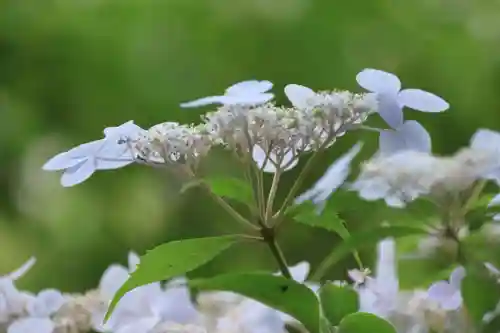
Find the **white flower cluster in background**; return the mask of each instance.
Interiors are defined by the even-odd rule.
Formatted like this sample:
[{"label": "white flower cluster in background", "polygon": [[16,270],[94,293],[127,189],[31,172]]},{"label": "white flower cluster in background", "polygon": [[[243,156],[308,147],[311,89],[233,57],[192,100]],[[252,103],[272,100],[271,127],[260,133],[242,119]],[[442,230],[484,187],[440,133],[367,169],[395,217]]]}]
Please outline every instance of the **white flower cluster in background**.
[{"label": "white flower cluster in background", "polygon": [[[359,295],[360,303],[360,311],[371,313],[386,319],[396,327],[397,331],[403,333],[450,332],[462,332],[466,328],[467,322],[466,316],[461,313],[463,306],[463,301],[461,293],[461,282],[466,274],[465,269],[461,266],[456,267],[452,272],[448,281],[439,281],[434,283],[427,289],[403,290],[399,288],[399,281],[397,271],[396,245],[394,239],[385,239],[378,244],[377,260],[374,275],[370,277],[370,271],[350,270],[349,274]],[[490,263],[483,263],[487,270],[494,276],[500,279],[500,271]],[[487,322],[500,313],[496,310],[490,313],[485,314],[482,321]]]},{"label": "white flower cluster in background", "polygon": [[[0,333],[3,326],[8,333],[85,333],[94,331],[116,333],[267,333],[286,333],[285,324],[294,325],[301,328],[295,320],[287,315],[248,298],[228,292],[201,292],[193,302],[184,277],[174,278],[164,285],[159,282],[139,287],[128,293],[120,300],[110,319],[103,325],[103,320],[109,304],[114,295],[138,264],[140,259],[135,253],[130,252],[128,268],[114,263],[104,273],[97,288],[81,295],[64,294],[57,290],[50,289],[44,290],[35,295],[28,292],[20,291],[14,285],[15,281],[24,275],[35,262],[32,258],[17,271],[0,278]],[[289,268],[294,279],[300,282],[304,282],[309,271],[309,263],[303,262]],[[314,284],[306,284],[315,291],[320,287]]]},{"label": "white flower cluster in background", "polygon": [[[93,331],[107,333],[287,333],[286,326],[292,326],[305,333],[304,328],[293,318],[254,300],[228,292],[202,292],[192,299],[184,277],[175,278],[165,283],[158,282],[139,287],[128,293],[120,300],[110,319],[103,325],[103,319],[109,303],[118,289],[123,284],[139,262],[139,257],[131,251],[128,261],[128,268],[114,263],[104,273],[96,289],[80,295],[62,293],[58,290],[48,289],[35,294],[18,290],[13,283],[25,274],[35,261],[31,259],[17,271],[0,278],[0,322],[6,333],[89,333]],[[359,297],[359,311],[375,314],[389,321],[402,333],[414,333],[434,331],[443,332],[457,332],[465,323],[460,315],[462,304],[460,285],[466,271],[459,266],[451,274],[450,281],[438,281],[427,289],[403,290],[399,288],[395,243],[394,239],[385,239],[378,244],[378,253],[374,276],[368,268],[363,271],[353,270],[348,272]],[[318,292],[320,285],[306,281],[309,271],[309,263],[302,262],[289,268],[293,279],[308,286],[313,292]],[[485,267],[500,280],[500,271],[490,263],[484,263]],[[484,315],[485,323],[497,315],[496,311]],[[346,286],[348,282],[336,281],[330,283]]]}]

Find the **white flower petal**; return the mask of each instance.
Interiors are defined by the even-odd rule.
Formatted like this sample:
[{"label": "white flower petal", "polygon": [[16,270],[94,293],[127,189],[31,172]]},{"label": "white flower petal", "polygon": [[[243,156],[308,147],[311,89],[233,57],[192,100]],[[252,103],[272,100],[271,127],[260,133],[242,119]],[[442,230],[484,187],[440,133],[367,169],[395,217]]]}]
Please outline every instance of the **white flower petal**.
[{"label": "white flower petal", "polygon": [[106,299],[112,300],[111,299],[119,288],[123,285],[128,278],[129,274],[128,270],[124,267],[120,265],[110,265],[103,274],[99,283],[99,290],[102,296]]},{"label": "white flower petal", "polygon": [[7,330],[7,333],[53,333],[55,326],[53,322],[48,318],[23,318],[17,320],[10,324]]},{"label": "white flower petal", "polygon": [[484,264],[487,270],[493,275],[500,275],[500,270],[493,265],[493,264],[489,262],[485,262]]},{"label": "white flower petal", "polygon": [[210,97],[206,97],[187,102],[183,103],[180,104],[181,107],[186,108],[190,108],[204,106],[212,104],[227,104],[227,101],[234,100],[230,97],[226,96],[208,96]]},{"label": "white flower petal", "polygon": [[248,95],[264,93],[270,90],[273,86],[272,82],[265,80],[261,81],[255,80],[249,80],[247,81],[243,81],[235,84],[226,89],[225,95]]},{"label": "white flower petal", "polygon": [[263,93],[259,94],[250,94],[225,96],[212,96],[198,99],[193,101],[180,104],[181,107],[185,108],[189,108],[203,106],[212,104],[233,105],[255,105],[265,103],[271,100],[275,96],[271,93]]},{"label": "white flower petal", "polygon": [[63,152],[53,157],[42,166],[42,169],[48,171],[53,171],[66,169],[74,166],[80,163],[85,160],[85,158],[75,159],[77,158],[72,158],[67,152]]},{"label": "white flower petal", "polygon": [[148,317],[146,318],[139,318],[135,320],[127,325],[121,326],[119,325],[117,329],[113,333],[148,333],[160,322],[160,318],[154,317]]},{"label": "white flower petal", "polygon": [[354,158],[359,152],[362,146],[362,142],[358,142],[346,153],[339,158],[329,167],[325,173],[315,184],[312,188],[296,198],[295,202],[299,204],[305,201],[310,200],[318,206],[320,211],[321,210],[325,202],[334,191],[344,183],[347,178],[350,171],[350,164]]},{"label": "white flower petal", "polygon": [[27,306],[27,310],[30,315],[34,317],[49,317],[61,308],[65,301],[63,295],[57,290],[51,289],[47,289],[39,293],[33,301],[29,302]]},{"label": "white flower petal", "polygon": [[93,156],[97,152],[100,150],[105,141],[104,139],[94,141],[82,144],[66,152],[57,155],[44,164],[43,169],[48,171],[61,170],[73,167],[82,162],[86,160],[89,156]]},{"label": "white flower petal", "polygon": [[405,89],[400,92],[398,96],[398,100],[402,105],[415,110],[426,112],[441,112],[446,110],[449,108],[449,104],[445,100],[440,97],[429,92],[418,89]]},{"label": "white flower petal", "polygon": [[170,281],[167,285],[161,298],[157,299],[153,306],[156,310],[155,311],[160,314],[164,321],[172,321],[177,323],[186,324],[194,322],[199,315],[197,310],[191,299],[191,296],[189,290],[186,286],[186,278],[178,278]]},{"label": "white flower petal", "polygon": [[135,271],[138,264],[139,265],[140,263],[140,258],[138,254],[132,251],[130,251],[128,255],[128,264],[129,272],[131,273]]},{"label": "white flower petal", "polygon": [[394,129],[398,129],[402,125],[404,121],[404,117],[402,107],[398,103],[396,99],[392,95],[386,94],[380,94],[377,96],[378,106],[378,112],[381,117],[388,125]]},{"label": "white flower petal", "polygon": [[421,124],[416,121],[411,120],[406,122],[396,130],[388,130],[380,132],[379,140],[380,152],[383,154],[391,154],[405,150],[410,150],[431,153],[431,138],[429,134]]},{"label": "white flower petal", "polygon": [[457,289],[452,286],[451,285],[451,284],[446,281],[438,281],[430,286],[427,292],[429,299],[433,300],[440,303],[444,302],[453,296],[457,290]]},{"label": "white flower petal", "polygon": [[461,306],[463,301],[462,298],[460,291],[458,290],[450,297],[442,301],[440,305],[444,310],[448,310],[451,311],[459,309]]},{"label": "white flower petal", "polygon": [[307,261],[303,261],[289,268],[291,274],[293,279],[298,282],[301,283],[305,282],[310,270],[310,265]]},{"label": "white flower petal", "polygon": [[127,136],[135,134],[143,130],[142,128],[135,124],[133,120],[131,120],[119,126],[105,128],[103,132],[104,132],[106,138],[110,138],[117,137]]},{"label": "white flower petal", "polygon": [[396,94],[401,88],[401,83],[398,77],[394,74],[379,70],[373,69],[365,69],[356,75],[356,80],[360,86],[369,91],[377,93],[383,93]]},{"label": "white flower petal", "polygon": [[252,106],[266,103],[273,99],[274,98],[274,94],[270,93],[261,93],[259,94],[248,94],[231,97],[230,99],[228,98],[225,104],[228,105],[237,105],[235,104]]},{"label": "white flower petal", "polygon": [[465,276],[466,275],[466,271],[464,267],[460,266],[459,266],[452,271],[450,275],[450,285],[455,288],[455,289],[460,290],[461,286],[461,282]]},{"label": "white flower petal", "polygon": [[288,84],[284,89],[285,93],[287,97],[294,107],[301,109],[304,109],[310,107],[308,101],[317,94],[311,89],[307,87],[301,85],[293,84]]},{"label": "white flower petal", "polygon": [[498,132],[487,129],[478,129],[472,137],[470,143],[471,148],[490,151],[497,151],[500,155],[500,133]]},{"label": "white flower petal", "polygon": [[406,150],[406,143],[401,137],[397,131],[391,130],[384,130],[379,133],[379,150],[382,155],[388,155],[396,153],[400,151]]},{"label": "white flower petal", "polygon": [[22,266],[13,272],[10,273],[6,276],[10,279],[14,281],[20,278],[26,274],[34,265],[36,262],[36,257],[32,257],[26,261]]},{"label": "white flower petal", "polygon": [[63,174],[61,178],[61,182],[62,186],[66,187],[70,187],[81,183],[90,178],[95,171],[95,162],[93,158],[84,161],[79,164],[67,169]]}]

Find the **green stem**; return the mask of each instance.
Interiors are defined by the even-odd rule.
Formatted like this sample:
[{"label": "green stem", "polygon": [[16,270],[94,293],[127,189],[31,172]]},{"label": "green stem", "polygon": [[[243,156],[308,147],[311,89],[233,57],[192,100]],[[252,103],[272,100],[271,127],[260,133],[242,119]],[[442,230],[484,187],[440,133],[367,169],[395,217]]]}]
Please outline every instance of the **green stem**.
[{"label": "green stem", "polygon": [[248,228],[255,231],[255,230],[259,230],[259,228],[246,219],[241,215],[232,207],[225,201],[220,197],[211,191],[210,187],[206,184],[202,183],[204,188],[205,188],[211,197],[238,222],[247,228]]},{"label": "green stem", "polygon": [[287,278],[292,279],[291,273],[290,272],[284,255],[276,240],[274,229],[263,226],[261,230],[261,234],[264,241],[270,248],[271,252],[275,259],[283,276]]},{"label": "green stem", "polygon": [[471,209],[474,204],[479,198],[487,182],[486,180],[480,180],[474,187],[471,194],[465,203],[463,207],[462,214],[464,215]]},{"label": "green stem", "polygon": [[277,226],[283,221],[285,209],[286,209],[295,197],[303,182],[307,174],[314,164],[315,160],[319,154],[319,150],[313,154],[304,167],[301,171],[299,175],[284,201],[281,207],[275,215],[275,226]]},{"label": "green stem", "polygon": [[265,217],[265,221],[266,225],[269,225],[270,219],[272,218],[273,210],[273,205],[274,201],[278,188],[278,186],[281,174],[281,170],[279,168],[274,174],[274,175],[273,179],[266,206]]}]

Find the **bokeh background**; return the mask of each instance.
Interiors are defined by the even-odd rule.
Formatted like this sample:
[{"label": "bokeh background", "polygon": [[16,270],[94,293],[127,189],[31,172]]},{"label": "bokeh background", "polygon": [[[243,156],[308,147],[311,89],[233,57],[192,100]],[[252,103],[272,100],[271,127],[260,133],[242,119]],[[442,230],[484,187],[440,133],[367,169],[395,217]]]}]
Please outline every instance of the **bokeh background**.
[{"label": "bokeh background", "polygon": [[[103,128],[120,124],[131,119],[143,127],[166,121],[197,122],[204,110],[180,110],[179,102],[222,92],[229,84],[248,79],[266,79],[274,82],[278,103],[286,103],[282,89],[286,83],[298,83],[317,89],[341,88],[359,91],[355,81],[355,74],[367,66],[397,73],[406,87],[419,87],[443,96],[452,106],[449,112],[437,115],[406,111],[406,118],[420,120],[432,134],[434,152],[450,153],[466,143],[477,127],[500,128],[500,1],[430,0],[412,1],[372,0],[1,0],[0,5],[0,273],[7,273],[34,254],[38,259],[37,265],[20,283],[21,287],[33,290],[49,287],[75,292],[95,287],[104,269],[112,262],[125,262],[127,252],[132,249],[140,253],[162,242],[185,237],[207,236],[241,231],[206,195],[195,189],[180,195],[181,181],[161,171],[136,166],[114,171],[99,172],[82,185],[67,189],[60,187],[58,174],[43,172],[40,168],[48,158],[75,145],[101,137]],[[306,259],[314,265],[339,241],[338,237],[289,223],[280,239],[291,264]],[[392,219],[419,219],[424,211],[414,210],[406,217],[387,210],[381,203],[367,204],[347,195],[338,197],[335,204],[352,229]],[[276,270],[267,248],[239,246],[193,274],[209,275],[221,271],[254,268]],[[377,140],[373,133],[354,132],[342,138],[322,159],[306,182],[310,185],[321,175],[332,160],[361,138],[365,143],[362,159],[369,157],[376,150]],[[205,163],[204,171],[213,174],[237,173],[237,166],[223,154],[215,154]],[[285,175],[279,197],[284,198],[302,164]],[[353,267],[350,258],[330,272],[329,278],[343,278],[345,267]],[[413,263],[403,270],[409,276],[422,269]],[[367,251],[362,255],[369,261],[374,251]]]}]

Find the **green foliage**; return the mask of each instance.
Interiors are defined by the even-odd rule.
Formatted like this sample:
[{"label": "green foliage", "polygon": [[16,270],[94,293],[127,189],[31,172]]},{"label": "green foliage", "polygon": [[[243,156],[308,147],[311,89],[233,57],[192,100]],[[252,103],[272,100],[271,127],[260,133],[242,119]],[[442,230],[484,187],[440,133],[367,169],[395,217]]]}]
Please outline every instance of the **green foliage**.
[{"label": "green foliage", "polygon": [[191,280],[189,283],[190,287],[200,290],[208,290],[231,291],[249,297],[290,315],[302,323],[311,333],[315,333],[320,331],[320,305],[317,296],[306,286],[290,279],[279,276],[261,273],[236,273],[216,276],[212,278]]},{"label": "green foliage", "polygon": [[332,326],[337,326],[345,316],[349,315],[358,311],[359,307],[359,301],[357,292],[350,286],[338,286],[330,283],[321,287],[319,292],[323,314],[329,321]]},{"label": "green foliage", "polygon": [[493,311],[496,307],[500,299],[500,286],[498,283],[497,278],[493,277],[484,267],[468,267],[466,275],[462,281],[461,286],[461,291],[465,306],[469,315],[476,325],[481,325],[483,316],[488,312]]},{"label": "green foliage", "polygon": [[212,178],[206,178],[203,180],[210,188],[214,193],[221,197],[234,200],[244,204],[248,206],[254,201],[253,191],[251,185],[241,179],[228,177],[216,177]]},{"label": "green foliage", "polygon": [[117,292],[111,302],[105,317],[107,321],[119,301],[126,293],[140,286],[178,276],[190,271],[204,264],[237,242],[243,239],[241,236],[233,235],[228,236],[212,237],[193,239],[175,241],[163,244],[149,251],[141,258],[141,262],[127,280]]},{"label": "green foliage", "polygon": [[327,270],[351,252],[357,250],[377,244],[380,241],[389,237],[398,238],[418,234],[424,234],[427,232],[421,228],[417,228],[402,226],[388,226],[386,227],[379,227],[361,231],[353,234],[343,242],[334,248],[334,249],[322,262],[315,273],[314,273],[312,278],[315,280],[319,280],[325,274]]},{"label": "green foliage", "polygon": [[367,313],[359,312],[347,316],[341,321],[338,327],[338,333],[397,333],[395,327],[387,321],[381,318],[374,315]]},{"label": "green foliage", "polygon": [[294,221],[313,227],[323,228],[329,231],[337,233],[343,240],[349,237],[349,232],[345,225],[345,221],[342,220],[334,210],[326,208],[319,214],[317,214],[316,207],[312,202],[308,201],[294,207],[292,212]]}]

